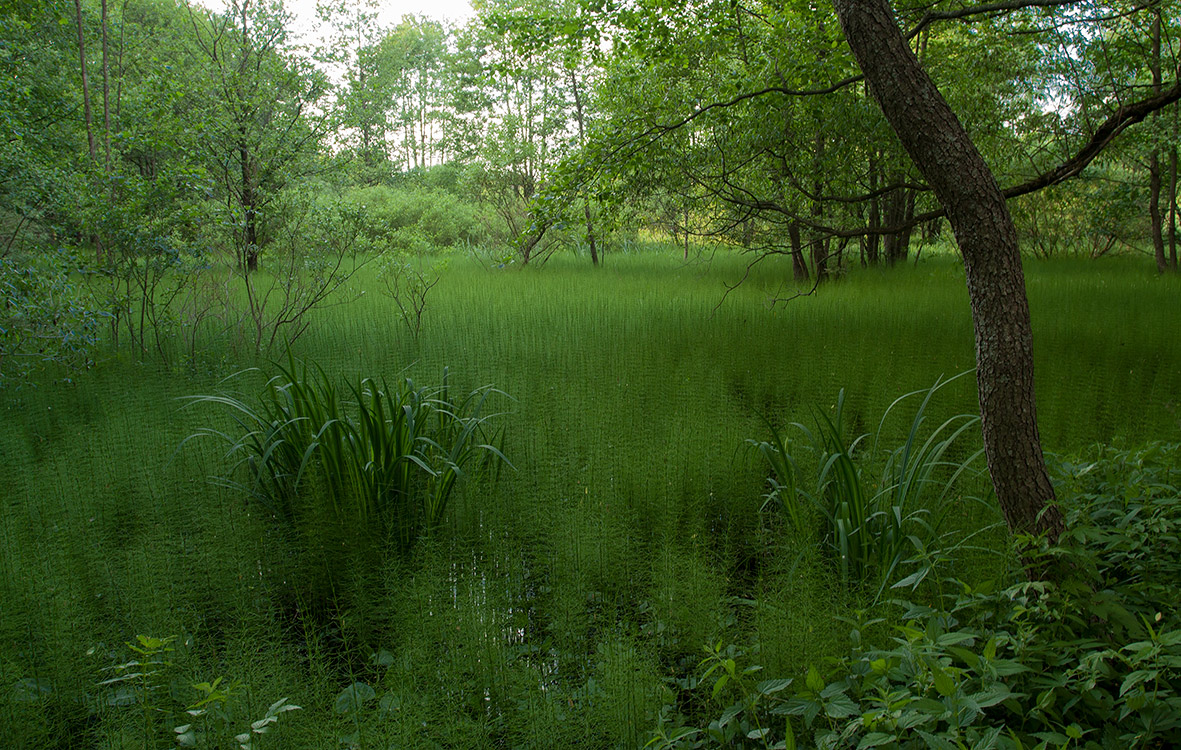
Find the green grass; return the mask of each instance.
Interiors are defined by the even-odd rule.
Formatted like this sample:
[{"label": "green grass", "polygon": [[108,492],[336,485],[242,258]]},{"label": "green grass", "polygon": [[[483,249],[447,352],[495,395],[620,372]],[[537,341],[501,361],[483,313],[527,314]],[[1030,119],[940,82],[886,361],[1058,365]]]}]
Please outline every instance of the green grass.
[{"label": "green grass", "polygon": [[[181,408],[185,396],[214,392],[221,378],[256,361],[212,341],[203,346],[202,370],[170,371],[113,357],[67,384],[48,381],[3,395],[0,441],[0,732],[20,747],[169,747],[182,709],[200,699],[191,685],[224,676],[250,686],[231,702],[224,746],[282,696],[304,709],[287,713],[259,747],[332,748],[345,736],[357,747],[599,747],[643,744],[662,699],[662,678],[692,673],[710,642],[758,644],[767,669],[786,676],[848,648],[833,620],[866,604],[840,587],[826,561],[761,511],[767,469],[745,441],[765,438],[766,423],[810,422],[813,407],[829,412],[844,388],[846,437],[872,431],[894,398],[973,366],[971,327],[962,275],[954,263],[939,258],[889,272],[861,271],[806,298],[775,302],[794,293],[784,258],[759,263],[742,285],[746,259],[721,254],[685,264],[673,256],[610,255],[603,269],[557,257],[542,268],[495,270],[457,254],[431,294],[419,337],[411,336],[368,268],[357,280],[367,292],[352,304],[323,309],[292,352],[341,384],[366,378],[434,385],[448,366],[454,394],[492,385],[510,395],[503,450],[515,467],[494,486],[458,481],[438,535],[415,547],[410,558],[369,559],[330,579],[326,615],[312,619],[291,583],[303,564],[296,545],[241,493],[209,481],[234,462],[213,442],[178,445],[201,428],[229,429],[228,415]],[[1042,435],[1049,451],[1068,451],[1099,441],[1176,440],[1181,432],[1181,326],[1178,279],[1156,277],[1142,261],[1029,263]],[[142,706],[123,706],[98,684],[139,635],[177,638],[154,736],[145,737]],[[976,407],[970,376],[945,387],[928,409],[932,425]],[[340,692],[358,680],[374,688],[377,697],[353,711],[334,711]],[[970,531],[997,520],[974,507],[955,509],[948,521]],[[901,445],[909,425],[902,418],[882,440]],[[265,375],[238,384],[243,397],[258,394]],[[986,575],[991,563],[961,560],[961,570]]]}]

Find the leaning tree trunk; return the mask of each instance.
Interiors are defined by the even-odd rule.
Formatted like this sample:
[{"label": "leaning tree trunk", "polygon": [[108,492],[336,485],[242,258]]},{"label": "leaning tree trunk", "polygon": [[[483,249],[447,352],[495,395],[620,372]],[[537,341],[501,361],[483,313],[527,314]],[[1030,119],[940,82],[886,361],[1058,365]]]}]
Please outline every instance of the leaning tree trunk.
[{"label": "leaning tree trunk", "polygon": [[891,127],[945,209],[963,257],[975,333],[977,373],[984,445],[995,492],[1008,525],[1017,532],[1044,532],[1055,542],[1064,527],[1041,450],[1035,407],[1031,326],[1016,231],[997,181],[959,121],[903,38],[887,0],[833,0],[849,45]]}]

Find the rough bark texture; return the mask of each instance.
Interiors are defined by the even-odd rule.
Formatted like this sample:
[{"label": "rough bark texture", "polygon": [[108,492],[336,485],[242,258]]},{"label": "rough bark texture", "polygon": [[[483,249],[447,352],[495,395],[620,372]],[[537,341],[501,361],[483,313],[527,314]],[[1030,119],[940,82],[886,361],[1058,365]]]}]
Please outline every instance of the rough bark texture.
[{"label": "rough bark texture", "polygon": [[1014,531],[1045,532],[1055,541],[1064,526],[1045,467],[1036,420],[1030,319],[1016,231],[999,186],[974,144],[903,38],[887,0],[833,0],[849,44],[888,122],[944,207],[964,260],[976,341],[977,373],[984,443],[991,478],[1005,519]]}]

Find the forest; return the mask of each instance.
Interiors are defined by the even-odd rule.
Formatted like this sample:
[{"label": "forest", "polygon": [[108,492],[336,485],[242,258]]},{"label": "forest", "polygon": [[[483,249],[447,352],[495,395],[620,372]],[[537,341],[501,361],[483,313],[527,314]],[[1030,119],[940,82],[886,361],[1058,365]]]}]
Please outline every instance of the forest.
[{"label": "forest", "polygon": [[1178,272],[1178,150],[1181,145],[1181,6],[1171,0],[777,0],[475,0],[465,21],[410,14],[390,22],[381,0],[317,0],[314,34],[279,0],[0,0],[0,744],[15,748],[764,748],[1028,749],[1181,747],[1181,276]]}]

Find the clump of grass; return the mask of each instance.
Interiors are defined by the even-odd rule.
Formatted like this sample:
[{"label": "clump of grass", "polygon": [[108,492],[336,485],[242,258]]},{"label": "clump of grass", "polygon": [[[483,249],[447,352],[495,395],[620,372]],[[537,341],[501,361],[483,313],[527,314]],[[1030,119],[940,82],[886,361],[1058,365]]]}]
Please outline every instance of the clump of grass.
[{"label": "clump of grass", "polygon": [[491,415],[485,413],[488,397],[501,392],[489,387],[479,388],[461,398],[452,399],[446,369],[440,387],[419,387],[409,378],[393,385],[367,377],[340,390],[321,369],[291,363],[268,381],[257,406],[225,394],[192,396],[189,403],[227,406],[241,431],[236,435],[207,427],[189,438],[211,434],[228,444],[227,457],[236,459],[222,483],[245,492],[283,526],[299,532],[309,532],[309,525],[329,520],[357,539],[378,538],[405,555],[420,535],[434,532],[442,523],[457,481],[466,472],[509,463],[496,443],[500,434],[486,429]]},{"label": "clump of grass", "polygon": [[[797,538],[808,538],[812,533],[812,518],[819,517],[822,538],[845,585],[877,584],[878,597],[888,585],[917,586],[933,569],[933,553],[945,546],[941,528],[952,501],[977,500],[958,493],[964,477],[979,474],[978,461],[984,451],[978,448],[963,459],[955,459],[959,446],[979,422],[978,415],[954,415],[923,436],[927,409],[939,389],[966,373],[947,379],[939,378],[931,388],[909,393],[895,400],[881,419],[871,454],[881,450],[878,441],[891,411],[912,396],[923,395],[902,446],[888,451],[880,480],[868,482],[860,448],[870,436],[867,432],[847,443],[843,421],[844,391],[840,392],[834,415],[817,412],[815,432],[798,422],[792,425],[806,437],[817,459],[817,480],[811,491],[801,484],[797,462],[785,434],[769,423],[771,441],[751,442],[766,459],[773,473],[764,507],[779,508]],[[908,560],[919,562],[919,570],[897,581],[899,568]]]}]

